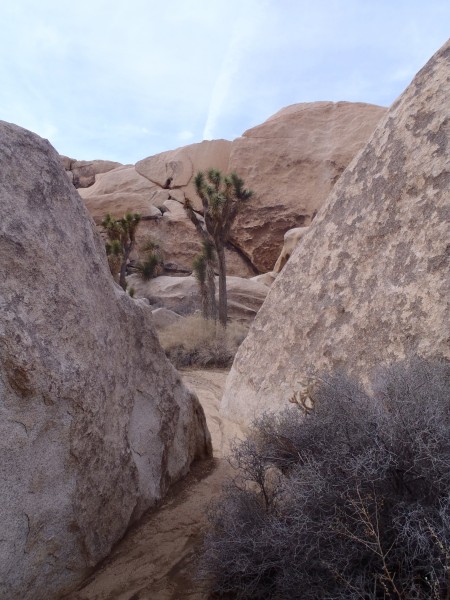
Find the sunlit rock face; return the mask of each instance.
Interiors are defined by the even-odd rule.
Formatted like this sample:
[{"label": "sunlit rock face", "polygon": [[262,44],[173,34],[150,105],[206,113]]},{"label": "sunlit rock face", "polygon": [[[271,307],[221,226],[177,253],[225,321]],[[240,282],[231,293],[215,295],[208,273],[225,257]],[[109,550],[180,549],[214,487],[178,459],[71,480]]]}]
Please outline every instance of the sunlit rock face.
[{"label": "sunlit rock face", "polygon": [[241,249],[260,272],[271,271],[283,247],[283,235],[289,229],[309,224],[317,211],[321,206],[344,170],[356,154],[363,148],[386,109],[382,107],[361,103],[337,102],[317,102],[296,104],[281,110],[262,124],[245,132],[242,137],[235,140],[231,149],[229,170],[238,172],[255,194],[245,209],[240,214],[233,229],[233,241]]},{"label": "sunlit rock face", "polygon": [[60,158],[69,179],[76,188],[82,189],[91,186],[95,181],[98,175],[109,171],[121,166],[121,163],[104,160],[91,160],[93,161],[77,160],[65,156],[61,156]]},{"label": "sunlit rock face", "polygon": [[364,376],[379,364],[396,360],[410,354],[450,357],[450,168],[449,153],[450,119],[450,41],[423,68],[381,121],[368,144],[347,169],[275,282],[235,360],[227,384],[222,406],[223,415],[245,424],[262,411],[282,408],[313,371],[341,367]]},{"label": "sunlit rock face", "polygon": [[78,583],[124,533],[130,523],[161,499],[169,485],[187,472],[191,461],[210,452],[210,442],[202,410],[196,398],[182,384],[178,374],[167,361],[154,334],[150,307],[143,301],[134,301],[113,284],[101,239],[79,196],[65,174],[58,156],[48,142],[14,125],[0,122],[0,251],[2,275],[0,283],[0,597],[10,600],[52,600]]},{"label": "sunlit rock face", "polygon": [[365,103],[331,102],[318,102],[293,105],[278,112],[264,123],[248,131],[232,142],[224,140],[205,141],[148,157],[133,165],[123,166],[96,175],[93,185],[79,190],[90,213],[99,224],[108,211],[119,218],[126,211],[141,212],[145,219],[140,229],[140,235],[150,235],[159,241],[167,262],[174,271],[191,270],[193,256],[202,250],[194,226],[182,212],[176,210],[175,202],[181,206],[187,196],[199,211],[202,203],[195,193],[194,176],[199,170],[218,169],[225,173],[235,171],[256,194],[244,207],[233,226],[231,243],[227,249],[228,274],[249,277],[272,269],[282,248],[284,232],[294,227],[308,225],[343,171],[358,151],[362,149],[386,109]]}]

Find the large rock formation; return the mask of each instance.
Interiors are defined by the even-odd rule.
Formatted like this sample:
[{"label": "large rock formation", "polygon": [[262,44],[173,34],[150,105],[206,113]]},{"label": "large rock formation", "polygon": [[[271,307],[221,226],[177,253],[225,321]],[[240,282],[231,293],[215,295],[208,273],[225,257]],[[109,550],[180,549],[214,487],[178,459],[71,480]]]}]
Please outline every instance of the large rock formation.
[{"label": "large rock formation", "polygon": [[238,217],[233,230],[233,241],[246,255],[260,272],[271,271],[283,245],[283,235],[288,229],[309,224],[317,211],[322,205],[341,174],[356,154],[363,148],[386,109],[382,107],[361,103],[337,102],[316,102],[292,105],[278,112],[261,125],[247,131],[233,142],[230,156],[229,171],[236,171],[245,180],[246,186],[254,190],[254,196]]},{"label": "large rock formation", "polygon": [[197,400],[182,384],[179,376],[166,359],[154,334],[150,307],[145,302],[132,300],[113,283],[99,236],[78,195],[62,169],[59,157],[47,141],[14,125],[0,122],[0,251],[2,270],[0,289],[0,597],[10,600],[52,600],[81,580],[123,534],[130,523],[159,501],[171,483],[186,474],[193,459],[209,453],[210,444],[202,409]]},{"label": "large rock formation", "polygon": [[[201,252],[202,246],[194,226],[186,215],[183,207],[186,189],[166,189],[140,174],[133,165],[126,165],[96,176],[96,181],[92,186],[78,190],[95,222],[100,225],[105,215],[109,213],[116,218],[120,218],[127,212],[139,212],[143,218],[137,233],[137,247],[133,257],[136,261],[140,258],[139,245],[149,237],[160,245],[167,270],[171,272],[191,272],[193,257]],[[228,271],[231,275],[250,276],[255,274],[247,260],[230,244],[226,251]],[[194,168],[188,154],[185,155],[179,150],[179,162],[169,161],[172,166],[168,173],[189,173],[182,181],[190,180]],[[157,181],[162,159],[153,161],[149,159],[143,162],[142,169]],[[222,151],[222,145],[218,142],[204,146],[205,142],[196,146],[213,149],[216,145]],[[198,150],[191,155],[198,158],[200,165],[206,157]],[[211,161],[221,156],[221,152],[211,153]],[[177,172],[174,165],[180,165]]]},{"label": "large rock formation", "polygon": [[231,142],[226,140],[212,140],[190,145],[143,159],[136,164],[136,171],[155,184],[165,189],[180,189],[189,197],[196,208],[201,209],[201,201],[196,195],[193,179],[197,171],[214,167],[226,173],[228,169]]},{"label": "large rock formation", "polygon": [[94,184],[97,175],[107,172],[121,166],[121,163],[105,160],[79,161],[65,156],[61,156],[60,159],[70,180],[76,188],[85,188]]},{"label": "large rock formation", "polygon": [[381,363],[393,361],[411,353],[450,357],[450,173],[449,150],[450,124],[450,41],[429,61],[381,121],[368,144],[340,178],[323,209],[319,213],[275,282],[236,358],[229,377],[222,405],[224,416],[245,424],[262,411],[281,408],[306,383],[309,373],[341,366],[362,376]]},{"label": "large rock formation", "polygon": [[[150,303],[155,304],[184,315],[197,311],[201,311],[201,300],[198,283],[194,276],[182,277],[161,276],[144,282],[138,275],[132,275],[127,278],[129,287],[134,289],[136,298],[146,298]],[[228,275],[227,281],[228,315],[231,320],[246,322],[252,321],[263,303],[269,291],[269,286],[253,278],[247,279]],[[216,285],[216,296],[218,292],[218,279]]]},{"label": "large rock formation", "polygon": [[119,167],[106,173],[96,175],[94,185],[79,190],[97,223],[108,211],[120,217],[125,210],[138,211],[149,217],[142,229],[159,240],[169,263],[180,271],[191,269],[193,257],[201,248],[193,225],[181,215],[169,223],[167,218],[151,220],[168,201],[175,201],[182,204],[187,195],[199,211],[202,205],[194,190],[193,179],[196,172],[214,167],[224,172],[236,171],[255,192],[254,198],[244,207],[234,226],[228,256],[229,274],[246,277],[272,269],[283,244],[283,235],[289,229],[302,225],[308,225],[343,171],[355,155],[365,144],[385,110],[381,107],[360,103],[338,102],[318,102],[305,104],[297,104],[284,109],[259,126],[248,131],[232,142],[224,140],[204,141],[143,159],[134,166]]},{"label": "large rock formation", "polygon": [[139,212],[144,219],[163,215],[158,207],[162,204],[154,200],[157,190],[148,180],[137,173],[133,165],[120,166],[106,173],[97,175],[94,184],[89,187],[79,189],[79,193],[83,199],[89,212],[97,224],[101,223],[106,214],[110,213],[114,218],[121,218],[127,212]]}]

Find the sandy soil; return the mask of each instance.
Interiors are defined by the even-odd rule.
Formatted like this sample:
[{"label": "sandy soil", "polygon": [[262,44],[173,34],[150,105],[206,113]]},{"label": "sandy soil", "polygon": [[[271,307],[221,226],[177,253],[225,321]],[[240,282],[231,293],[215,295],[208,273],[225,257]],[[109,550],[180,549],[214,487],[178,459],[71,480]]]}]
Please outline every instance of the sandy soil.
[{"label": "sandy soil", "polygon": [[239,430],[220,419],[218,411],[227,373],[219,370],[198,370],[183,372],[184,382],[196,392],[204,408],[213,441],[214,459],[196,463],[187,477],[172,488],[167,498],[159,509],[148,514],[130,530],[109,556],[83,584],[77,591],[67,596],[65,600],[205,600],[207,595],[202,583],[195,580],[195,566],[196,554],[201,546],[202,532],[206,523],[206,508],[210,501],[219,493],[223,479],[230,468],[222,457],[232,437],[240,434]]}]

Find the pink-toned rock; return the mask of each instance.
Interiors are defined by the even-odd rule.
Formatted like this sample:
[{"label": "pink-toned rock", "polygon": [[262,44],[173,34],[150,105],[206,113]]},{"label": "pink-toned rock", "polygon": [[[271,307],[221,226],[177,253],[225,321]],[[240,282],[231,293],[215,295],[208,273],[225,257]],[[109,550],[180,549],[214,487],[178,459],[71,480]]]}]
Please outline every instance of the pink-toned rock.
[{"label": "pink-toned rock", "polygon": [[308,227],[299,227],[288,230],[284,235],[284,242],[282,250],[275,264],[273,271],[277,275],[283,268],[289,259],[296,247],[300,240],[305,234],[308,230]]},{"label": "pink-toned rock", "polygon": [[254,190],[254,196],[238,217],[232,233],[234,242],[248,257],[261,273],[272,269],[282,248],[284,233],[289,229],[309,224],[344,170],[356,154],[363,148],[386,109],[370,104],[342,102],[316,102],[294,105],[281,110],[261,125],[247,131],[233,142],[228,171],[236,171],[244,180],[247,187]]},{"label": "pink-toned rock", "polygon": [[231,144],[228,140],[213,140],[190,145],[175,150],[162,153],[142,160],[136,163],[136,170],[150,181],[164,188],[170,189],[181,188],[197,208],[201,208],[201,202],[196,196],[193,178],[197,171],[215,168],[227,173]]},{"label": "pink-toned rock", "polygon": [[106,173],[97,175],[95,183],[90,187],[78,190],[89,212],[96,222],[100,224],[106,214],[110,213],[114,218],[121,218],[126,212],[139,213],[145,218],[162,215],[157,207],[158,201],[156,196],[159,192],[159,188],[137,173],[136,169],[132,166],[121,166]]},{"label": "pink-toned rock", "polygon": [[93,185],[96,179],[96,175],[107,172],[120,166],[121,166],[121,163],[103,160],[84,161],[80,161],[64,156],[60,155],[60,159],[66,171],[71,171],[73,184],[77,188],[85,188]]},{"label": "pink-toned rock", "polygon": [[[319,102],[307,104],[297,104],[282,110],[263,124],[248,131],[241,137],[232,142],[224,140],[204,141],[143,159],[134,166],[121,167],[97,176],[95,184],[79,192],[98,224],[108,211],[119,218],[125,211],[140,212],[150,218],[156,215],[152,207],[165,210],[166,201],[184,202],[186,196],[192,201],[197,210],[201,210],[201,201],[196,195],[193,179],[197,171],[217,168],[226,174],[234,170],[255,193],[254,198],[244,206],[233,227],[231,243],[235,250],[229,260],[230,275],[247,276],[272,270],[283,244],[283,235],[287,230],[308,224],[345,167],[367,140],[385,108],[359,103],[344,103]],[[170,231],[165,221],[146,224],[145,230],[154,231],[164,248],[167,261],[189,270],[194,254],[201,249],[193,228],[176,209],[178,218],[169,215]]]},{"label": "pink-toned rock", "polygon": [[[129,286],[135,289],[135,297],[148,299],[150,303],[160,305],[167,309],[184,314],[201,310],[201,301],[199,293],[198,283],[194,276],[180,277],[161,276],[144,282],[138,275],[132,275],[127,278]],[[230,276],[227,277],[228,311],[230,319],[245,322],[252,321],[270,290],[267,286],[251,279]]]}]

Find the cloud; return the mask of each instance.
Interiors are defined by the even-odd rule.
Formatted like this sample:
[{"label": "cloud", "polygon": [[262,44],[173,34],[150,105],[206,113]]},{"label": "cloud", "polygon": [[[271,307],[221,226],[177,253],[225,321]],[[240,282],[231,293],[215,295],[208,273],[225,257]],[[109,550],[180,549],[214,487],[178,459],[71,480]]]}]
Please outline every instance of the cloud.
[{"label": "cloud", "polygon": [[447,40],[450,5],[447,0],[379,0],[375,3],[358,0],[214,0],[133,0],[115,4],[107,0],[79,0],[73,12],[59,0],[24,0],[0,3],[1,38],[0,45],[0,118],[25,126],[50,139],[60,152],[80,159],[105,158],[129,162],[203,138],[234,138],[285,106],[298,102],[320,100],[355,100],[389,105],[422,65]]}]

